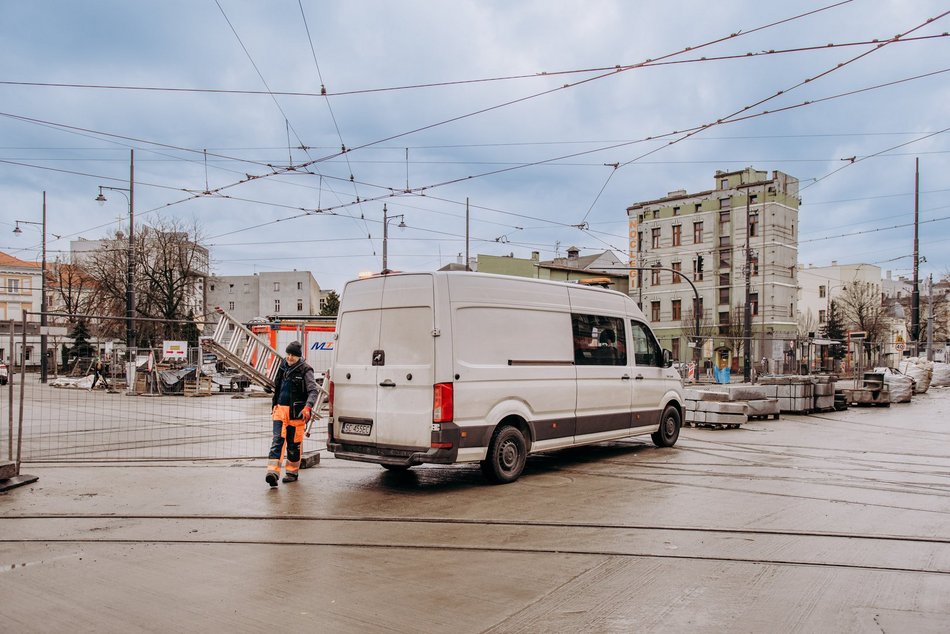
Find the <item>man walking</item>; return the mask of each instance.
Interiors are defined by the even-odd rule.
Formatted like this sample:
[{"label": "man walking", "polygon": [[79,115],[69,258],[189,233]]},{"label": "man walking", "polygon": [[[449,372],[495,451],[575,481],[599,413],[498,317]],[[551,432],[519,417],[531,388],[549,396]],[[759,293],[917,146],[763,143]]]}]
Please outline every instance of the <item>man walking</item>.
[{"label": "man walking", "polygon": [[294,341],[286,347],[286,360],[282,362],[275,378],[274,394],[272,400],[273,439],[267,467],[266,482],[272,487],[278,486],[285,442],[286,446],[285,474],[282,481],[286,483],[297,481],[300,464],[301,445],[307,423],[311,416],[313,406],[318,398],[318,390],[312,367],[302,360],[302,350],[300,342]]},{"label": "man walking", "polygon": [[104,366],[101,357],[97,354],[93,361],[92,366],[94,376],[92,384],[89,389],[90,391],[94,390],[96,385],[100,378],[106,390],[110,390],[104,371]]}]

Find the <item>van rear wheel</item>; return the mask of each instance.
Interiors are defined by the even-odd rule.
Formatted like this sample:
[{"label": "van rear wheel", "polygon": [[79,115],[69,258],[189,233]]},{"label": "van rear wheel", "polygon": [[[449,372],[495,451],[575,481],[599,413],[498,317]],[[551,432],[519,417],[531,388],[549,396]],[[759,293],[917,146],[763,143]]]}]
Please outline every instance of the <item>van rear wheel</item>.
[{"label": "van rear wheel", "polygon": [[489,446],[488,453],[485,460],[481,462],[481,468],[484,475],[489,481],[498,484],[510,483],[516,480],[522,473],[526,462],[527,452],[527,447],[524,435],[518,428],[511,426],[505,426],[496,431]]},{"label": "van rear wheel", "polygon": [[651,439],[657,447],[672,447],[677,441],[681,425],[681,419],[679,411],[671,405],[665,408],[661,417],[659,430],[651,435]]}]

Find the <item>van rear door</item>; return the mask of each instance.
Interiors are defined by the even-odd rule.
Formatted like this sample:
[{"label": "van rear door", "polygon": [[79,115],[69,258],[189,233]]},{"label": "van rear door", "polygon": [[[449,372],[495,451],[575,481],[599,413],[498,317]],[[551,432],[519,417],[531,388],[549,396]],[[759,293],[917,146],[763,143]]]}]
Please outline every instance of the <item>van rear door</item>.
[{"label": "van rear door", "polygon": [[334,381],[334,407],[340,426],[334,433],[349,443],[368,443],[392,449],[428,449],[431,443],[434,343],[433,332],[433,283],[430,275],[401,275],[374,278],[349,283],[338,325],[339,335]]}]

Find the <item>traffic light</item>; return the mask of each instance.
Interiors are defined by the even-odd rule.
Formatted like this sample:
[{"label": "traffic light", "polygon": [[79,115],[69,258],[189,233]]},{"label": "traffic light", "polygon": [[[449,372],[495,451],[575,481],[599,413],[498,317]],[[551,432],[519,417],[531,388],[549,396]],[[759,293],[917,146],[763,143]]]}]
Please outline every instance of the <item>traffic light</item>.
[{"label": "traffic light", "polygon": [[703,256],[701,255],[697,255],[696,264],[696,269],[699,274],[703,271]]}]

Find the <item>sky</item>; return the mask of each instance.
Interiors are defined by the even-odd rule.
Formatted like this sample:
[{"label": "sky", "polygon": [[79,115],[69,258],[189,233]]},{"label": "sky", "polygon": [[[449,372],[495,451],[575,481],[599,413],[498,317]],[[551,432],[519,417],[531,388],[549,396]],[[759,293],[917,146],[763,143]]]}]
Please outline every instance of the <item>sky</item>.
[{"label": "sky", "polygon": [[712,190],[716,171],[746,168],[785,172],[801,180],[799,263],[874,263],[895,276],[912,274],[915,164],[918,160],[921,276],[950,274],[950,14],[950,6],[935,0],[636,2],[632,0],[169,0],[0,2],[0,14],[0,251],[39,262],[42,238],[39,226],[25,224],[19,238],[12,232],[16,220],[39,222],[46,191],[48,259],[68,257],[70,240],[102,238],[128,227],[126,192],[105,190],[106,204],[95,203],[99,185],[128,190],[133,152],[135,225],[173,221],[198,228],[216,276],[309,269],[323,289],[341,290],[347,280],[382,268],[384,204],[388,215],[388,267],[399,271],[427,271],[458,260],[466,251],[466,204],[470,253],[550,259],[577,245],[584,255],[611,248],[626,261],[628,206],[679,190]]}]

